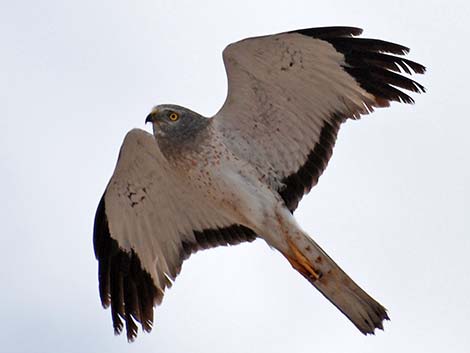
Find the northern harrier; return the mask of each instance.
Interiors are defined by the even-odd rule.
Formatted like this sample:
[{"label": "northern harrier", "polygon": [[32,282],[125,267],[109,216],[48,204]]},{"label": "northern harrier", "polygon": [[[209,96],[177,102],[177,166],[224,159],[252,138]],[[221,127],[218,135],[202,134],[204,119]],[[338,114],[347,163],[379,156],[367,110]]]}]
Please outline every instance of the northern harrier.
[{"label": "northern harrier", "polygon": [[371,334],[388,318],[385,308],[363,291],[296,223],[293,213],[302,197],[315,185],[330,159],[340,125],[348,119],[356,119],[378,107],[389,106],[391,100],[411,104],[413,99],[399,89],[424,92],[422,85],[398,73],[423,73],[426,69],[422,65],[398,56],[408,53],[408,48],[394,43],[373,39],[354,38],[363,30],[349,27],[328,27],[306,29],[243,40],[229,45],[222,53],[228,78],[228,94],[224,105],[214,117],[208,118],[178,105],[157,105],[145,119],[152,124],[154,135],[138,129],[131,130],[124,139],[115,170],[97,209],[94,228],[94,250],[99,263],[99,289],[103,307],[111,306],[115,334],[121,332],[125,321],[128,339],[133,340],[137,334],[137,321],[146,332],[152,329],[154,306],[161,303],[165,288],[170,286],[180,271],[183,261],[196,251],[222,245],[232,245],[261,238],[284,255],[290,264],[352,321],[363,334]]}]

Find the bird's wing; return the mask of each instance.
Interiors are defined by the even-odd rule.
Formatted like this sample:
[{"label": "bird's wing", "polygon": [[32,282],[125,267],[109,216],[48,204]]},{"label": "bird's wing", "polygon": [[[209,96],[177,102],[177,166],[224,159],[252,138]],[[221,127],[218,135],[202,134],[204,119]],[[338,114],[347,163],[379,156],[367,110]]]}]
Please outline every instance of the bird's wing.
[{"label": "bird's wing", "polygon": [[231,223],[210,206],[208,202],[175,173],[161,153],[154,137],[145,131],[136,129],[128,133],[121,148],[116,168],[97,209],[94,227],[94,243],[95,255],[99,262],[99,289],[103,307],[111,306],[114,329],[116,333],[121,333],[123,326],[121,318],[125,320],[128,339],[133,340],[137,333],[136,321],[141,323],[143,330],[150,331],[153,323],[153,308],[162,301],[165,288],[169,287],[181,269],[182,263],[192,252],[220,245],[235,244],[256,239],[255,233],[246,227]]},{"label": "bird's wing", "polygon": [[408,52],[408,48],[392,43],[373,39],[353,38],[361,33],[362,29],[345,27],[328,27],[307,29],[267,36],[246,39],[229,45],[223,53],[228,79],[228,94],[222,109],[215,115],[214,124],[225,138],[227,144],[234,152],[260,169],[272,186],[276,188],[290,210],[294,211],[303,195],[313,187],[328,163],[341,123],[349,118],[356,119],[378,107],[388,106],[391,100],[412,104],[413,99],[399,89],[417,92],[425,91],[422,85],[398,73],[422,73],[426,70],[422,65],[398,56]]}]

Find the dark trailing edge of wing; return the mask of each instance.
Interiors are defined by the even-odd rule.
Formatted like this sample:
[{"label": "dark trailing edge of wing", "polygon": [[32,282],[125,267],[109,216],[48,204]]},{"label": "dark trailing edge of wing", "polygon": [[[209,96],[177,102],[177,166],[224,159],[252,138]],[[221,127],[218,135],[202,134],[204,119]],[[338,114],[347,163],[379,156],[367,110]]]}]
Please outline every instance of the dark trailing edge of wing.
[{"label": "dark trailing edge of wing", "polygon": [[191,254],[201,250],[207,249],[219,246],[234,245],[244,242],[251,242],[255,240],[257,236],[251,229],[241,225],[234,225],[219,229],[206,229],[202,231],[193,231],[196,241],[196,243],[183,242],[182,245],[184,250],[183,255],[183,259],[187,259]]},{"label": "dark trailing edge of wing", "polygon": [[[344,70],[350,74],[363,89],[376,97],[376,106],[381,107],[388,106],[392,100],[405,103],[414,103],[413,99],[399,89],[403,89],[418,93],[425,92],[425,88],[417,82],[399,74],[403,72],[409,74],[416,73],[420,74],[425,72],[425,67],[420,64],[398,56],[409,52],[408,48],[398,44],[375,39],[353,38],[362,33],[362,29],[353,27],[323,27],[297,30],[288,33],[297,33],[329,42],[336,50],[344,55],[345,61]],[[337,112],[332,114],[330,121],[323,126],[319,141],[310,152],[304,165],[299,168],[296,172],[282,179],[283,186],[279,192],[289,210],[293,212],[297,207],[300,200],[318,181],[327,164],[332,152],[340,125],[348,118],[358,118],[355,114],[348,116],[343,113]]]},{"label": "dark trailing edge of wing", "polygon": [[[98,206],[95,217],[93,239],[95,256],[98,261],[99,292],[102,304],[104,308],[111,306],[111,312],[115,334],[120,334],[124,326],[122,318],[125,322],[128,341],[132,341],[136,338],[138,330],[136,322],[140,323],[144,331],[150,332],[153,325],[153,314],[154,306],[161,303],[164,293],[156,287],[151,276],[143,267],[137,254],[132,250],[128,252],[119,247],[118,242],[112,238],[109,231],[108,221],[105,211],[104,194]],[[256,239],[256,234],[250,229],[240,225],[234,225],[220,229],[209,229],[201,231],[194,231],[196,243],[182,242],[180,251],[181,262],[197,251],[218,246],[233,245],[246,241],[250,242]],[[171,285],[170,279],[167,285]]]},{"label": "dark trailing edge of wing", "polygon": [[337,114],[333,114],[333,119],[329,124],[325,124],[321,131],[319,141],[314,148],[309,154],[306,161],[303,166],[299,168],[296,172],[283,179],[283,188],[278,191],[283,199],[288,209],[292,212],[297,208],[298,204],[305,193],[308,193],[314,185],[316,185],[320,176],[324,170],[332,154],[340,124],[347,118]]}]

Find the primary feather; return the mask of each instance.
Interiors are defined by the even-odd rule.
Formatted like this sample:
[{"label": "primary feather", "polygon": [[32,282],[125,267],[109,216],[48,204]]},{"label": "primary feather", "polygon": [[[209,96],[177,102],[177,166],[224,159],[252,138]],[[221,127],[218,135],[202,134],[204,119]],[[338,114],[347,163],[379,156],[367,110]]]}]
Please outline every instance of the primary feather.
[{"label": "primary feather", "polygon": [[154,126],[154,136],[137,129],[129,132],[124,140],[114,173],[99,204],[95,219],[94,238],[95,255],[99,263],[99,289],[103,307],[110,306],[115,333],[121,333],[125,323],[128,339],[133,340],[137,334],[137,321],[146,332],[152,329],[154,306],[161,303],[165,289],[169,287],[180,271],[183,260],[196,251],[222,245],[233,245],[260,237],[283,254],[297,271],[303,275],[349,318],[364,333],[373,333],[375,328],[382,328],[382,321],[388,318],[385,309],[348,277],[321,248],[300,229],[292,215],[302,197],[317,183],[331,156],[339,128],[348,119],[356,119],[378,107],[388,106],[391,101],[413,103],[412,98],[402,91],[423,92],[424,87],[401,73],[424,73],[424,66],[399,56],[408,53],[408,48],[393,43],[372,39],[355,38],[363,30],[350,27],[326,27],[305,29],[267,36],[246,39],[228,46],[223,54],[228,80],[228,95],[223,107],[212,119],[206,118],[188,109],[174,105],[162,105],[155,107],[147,118]]}]

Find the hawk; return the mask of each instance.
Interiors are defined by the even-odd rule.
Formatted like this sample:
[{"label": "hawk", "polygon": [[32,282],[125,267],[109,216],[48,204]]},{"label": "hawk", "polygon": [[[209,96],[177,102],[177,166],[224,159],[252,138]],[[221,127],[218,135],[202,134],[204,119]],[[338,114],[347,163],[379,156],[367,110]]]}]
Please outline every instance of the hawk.
[{"label": "hawk", "polygon": [[326,27],[297,30],[273,35],[245,39],[229,45],[222,53],[228,78],[228,94],[224,105],[214,117],[208,118],[181,106],[167,104],[155,106],[145,120],[153,125],[153,135],[139,129],[130,130],[124,139],[114,172],[99,203],[95,218],[93,239],[95,254],[99,264],[99,291],[102,304],[105,308],[110,306],[115,334],[121,333],[125,323],[128,341],[134,340],[138,331],[137,322],[148,333],[152,328],[154,307],[161,303],[166,288],[170,286],[180,271],[184,260],[199,250],[251,241],[260,238],[283,255],[289,263],[345,315],[363,334],[372,334],[376,328],[383,329],[383,320],[389,319],[385,308],[358,286],[296,223],[293,214],[303,196],[317,183],[331,156],[339,128],[344,121],[372,112],[375,107],[386,107],[393,101],[413,104],[413,99],[402,91],[423,92],[425,87],[401,74],[424,73],[426,67],[402,57],[409,49],[401,45],[375,39],[356,38],[363,30],[350,27]]}]

